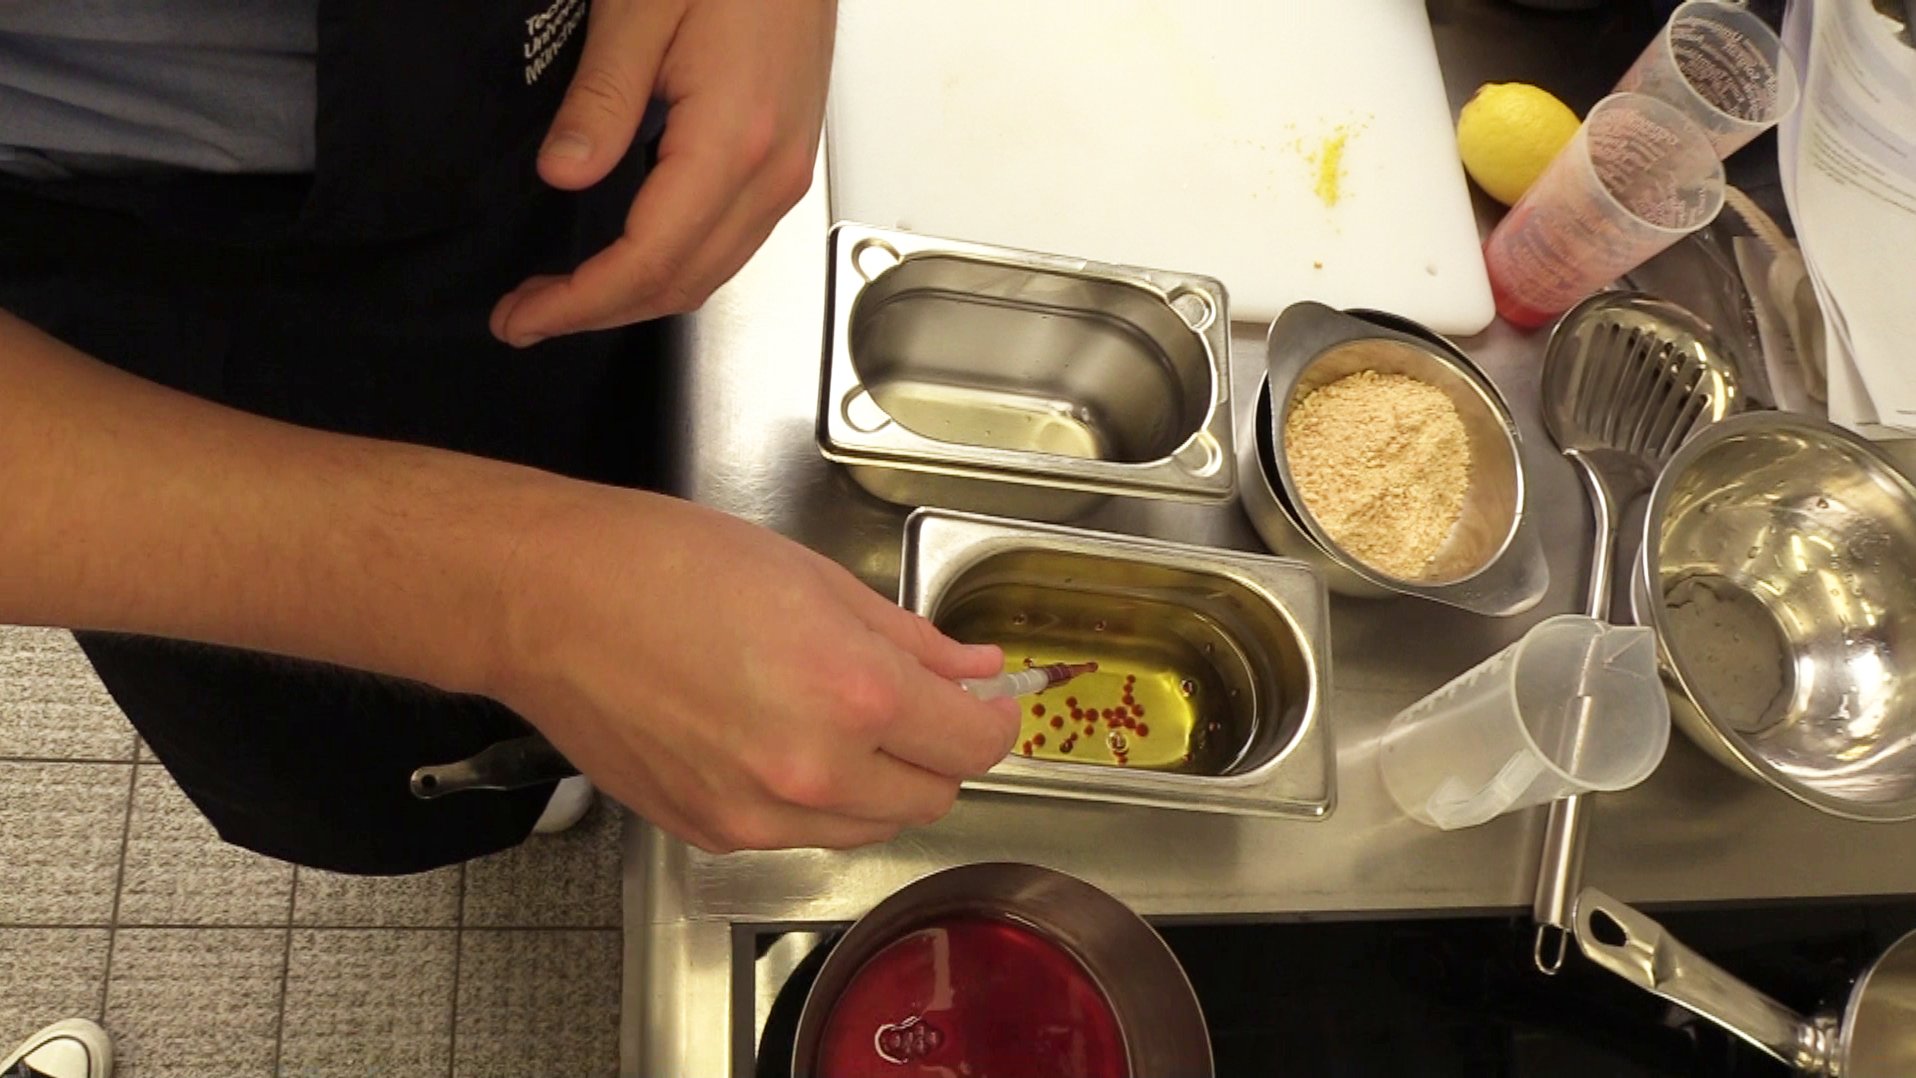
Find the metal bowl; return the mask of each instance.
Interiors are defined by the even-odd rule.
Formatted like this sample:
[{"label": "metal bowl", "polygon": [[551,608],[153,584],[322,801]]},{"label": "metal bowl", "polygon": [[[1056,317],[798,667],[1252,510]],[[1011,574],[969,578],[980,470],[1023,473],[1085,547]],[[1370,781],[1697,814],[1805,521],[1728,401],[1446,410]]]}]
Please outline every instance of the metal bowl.
[{"label": "metal bowl", "polygon": [[1765,411],[1731,418],[1701,433],[1674,456],[1653,490],[1632,585],[1634,618],[1656,630],[1675,720],[1705,749],[1737,770],[1828,813],[1857,820],[1894,821],[1916,818],[1916,488],[1875,446],[1821,421]]},{"label": "metal bowl", "polygon": [[[1209,1037],[1199,1001],[1175,955],[1148,923],[1116,898],[1082,880],[1049,869],[1018,863],[979,863],[942,870],[900,889],[861,918],[832,949],[805,1001],[794,1048],[794,1078],[818,1076],[816,1060],[828,1016],[855,974],[879,951],[903,935],[948,917],[971,915],[1007,920],[1031,929],[1069,952],[1102,990],[1117,1019],[1123,1037],[1131,1078],[1206,1078],[1214,1072]],[[918,1016],[903,1016],[905,1025],[917,1022]]]},{"label": "metal bowl", "polygon": [[[1344,313],[1316,303],[1298,303],[1287,309],[1273,324],[1267,341],[1270,462],[1259,461],[1258,477],[1265,482],[1279,513],[1260,522],[1260,508],[1268,509],[1247,476],[1247,508],[1265,541],[1282,552],[1336,566],[1330,586],[1350,595],[1409,594],[1492,616],[1515,615],[1536,606],[1548,589],[1549,576],[1541,544],[1524,510],[1527,490],[1520,435],[1509,407],[1485,375],[1449,343],[1426,332],[1407,332],[1382,323],[1377,315]],[[1450,398],[1464,424],[1474,462],[1460,520],[1421,578],[1399,578],[1371,567],[1339,546],[1309,511],[1295,486],[1282,440],[1290,410],[1314,389],[1362,369],[1407,375],[1440,389]],[[1260,408],[1258,424],[1268,422]]]}]

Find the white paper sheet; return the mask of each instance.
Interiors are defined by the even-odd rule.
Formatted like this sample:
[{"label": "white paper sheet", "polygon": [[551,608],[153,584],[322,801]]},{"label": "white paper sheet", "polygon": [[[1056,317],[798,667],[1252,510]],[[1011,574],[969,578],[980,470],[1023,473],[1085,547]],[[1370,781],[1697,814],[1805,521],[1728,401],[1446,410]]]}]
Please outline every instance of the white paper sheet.
[{"label": "white paper sheet", "polygon": [[1874,438],[1916,434],[1916,239],[1916,49],[1905,43],[1902,24],[1874,10],[1868,0],[1794,0],[1785,18],[1784,40],[1805,75],[1800,108],[1780,126],[1779,147],[1785,194],[1806,261],[1825,309],[1830,419]]}]

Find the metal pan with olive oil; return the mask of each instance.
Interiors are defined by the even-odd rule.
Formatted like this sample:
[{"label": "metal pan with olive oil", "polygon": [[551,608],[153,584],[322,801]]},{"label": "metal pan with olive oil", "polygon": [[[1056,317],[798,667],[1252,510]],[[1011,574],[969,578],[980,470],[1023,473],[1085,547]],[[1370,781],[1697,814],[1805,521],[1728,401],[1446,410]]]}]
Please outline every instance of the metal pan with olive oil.
[{"label": "metal pan with olive oil", "polygon": [[1011,668],[1061,661],[1095,661],[1098,671],[1022,700],[1023,726],[1015,752],[972,786],[992,790],[1239,814],[1323,817],[1334,804],[1334,752],[1324,713],[1329,679],[1328,599],[1317,571],[1293,560],[937,510],[919,510],[906,523],[901,602],[959,640],[1000,645]]}]

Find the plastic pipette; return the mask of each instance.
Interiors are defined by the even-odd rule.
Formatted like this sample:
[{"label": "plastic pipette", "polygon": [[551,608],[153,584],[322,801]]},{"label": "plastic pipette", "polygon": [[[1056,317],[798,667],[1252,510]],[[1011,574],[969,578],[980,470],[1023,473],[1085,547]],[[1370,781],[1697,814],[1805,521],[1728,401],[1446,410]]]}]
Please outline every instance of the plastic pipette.
[{"label": "plastic pipette", "polygon": [[981,701],[1009,697],[1023,696],[1063,684],[1078,676],[1096,671],[1098,667],[1095,661],[1077,664],[1058,663],[1009,672],[986,678],[962,679],[958,681],[959,687]]}]

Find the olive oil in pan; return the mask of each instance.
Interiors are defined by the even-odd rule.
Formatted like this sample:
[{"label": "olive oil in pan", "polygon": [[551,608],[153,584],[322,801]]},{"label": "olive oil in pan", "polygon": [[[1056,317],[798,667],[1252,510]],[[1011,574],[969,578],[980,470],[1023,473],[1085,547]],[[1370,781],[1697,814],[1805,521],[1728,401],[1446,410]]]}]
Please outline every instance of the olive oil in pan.
[{"label": "olive oil in pan", "polygon": [[888,416],[919,436],[965,445],[1041,453],[1088,460],[1106,459],[1110,454],[1100,434],[1066,402],[1026,394],[979,387],[911,380],[900,380],[871,387],[872,396]]},{"label": "olive oil in pan", "polygon": [[[1240,754],[1248,739],[1248,722],[1232,718],[1248,709],[1221,677],[1213,660],[1228,643],[1213,629],[1164,604],[1047,591],[1043,610],[1010,609],[997,594],[985,602],[960,603],[938,622],[955,639],[998,644],[1005,651],[1007,671],[1059,662],[1096,662],[1097,670],[1021,700],[1021,731],[1013,753],[1057,762],[1196,774],[1222,774]],[[1168,630],[1166,617],[1180,618],[1181,633]]]}]

